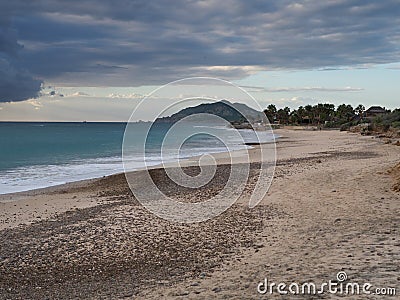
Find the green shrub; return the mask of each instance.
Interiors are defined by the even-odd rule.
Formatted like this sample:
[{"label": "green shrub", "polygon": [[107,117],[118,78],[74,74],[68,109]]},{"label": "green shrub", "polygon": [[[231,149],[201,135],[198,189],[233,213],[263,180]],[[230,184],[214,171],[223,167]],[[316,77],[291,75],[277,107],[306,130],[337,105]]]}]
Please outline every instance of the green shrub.
[{"label": "green shrub", "polygon": [[390,127],[394,127],[398,126],[398,122],[400,122],[400,110],[394,110],[393,112],[380,116],[376,117],[373,121],[373,124],[378,127],[381,126],[385,129]]},{"label": "green shrub", "polygon": [[400,128],[400,121],[395,121],[392,123],[392,127],[396,128]]}]

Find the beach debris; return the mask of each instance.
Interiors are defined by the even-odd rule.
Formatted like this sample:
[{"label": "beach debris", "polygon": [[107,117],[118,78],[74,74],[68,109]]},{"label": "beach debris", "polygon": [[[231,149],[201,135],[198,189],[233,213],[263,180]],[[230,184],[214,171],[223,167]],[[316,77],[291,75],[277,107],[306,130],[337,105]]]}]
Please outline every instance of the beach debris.
[{"label": "beach debris", "polygon": [[216,287],[211,290],[216,293],[217,293],[222,291],[223,290],[219,287]]}]

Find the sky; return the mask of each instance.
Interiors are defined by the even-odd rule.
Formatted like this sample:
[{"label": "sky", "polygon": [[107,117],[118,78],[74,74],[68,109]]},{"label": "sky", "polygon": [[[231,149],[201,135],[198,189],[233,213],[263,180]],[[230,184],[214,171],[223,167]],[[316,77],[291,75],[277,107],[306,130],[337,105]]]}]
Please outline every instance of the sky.
[{"label": "sky", "polygon": [[[21,0],[0,0],[0,121],[126,121],[137,104],[156,88],[175,80],[197,76],[218,78],[229,81],[245,89],[264,107],[273,102],[279,107],[287,106],[295,108],[301,105],[329,102],[338,105],[342,103],[372,105],[381,105],[391,109],[399,107],[400,49],[400,0],[371,1],[367,0],[301,1],[260,1],[218,0],[192,1],[72,0],[68,1],[46,0],[27,1]],[[149,108],[158,106],[156,100],[147,98]]]}]

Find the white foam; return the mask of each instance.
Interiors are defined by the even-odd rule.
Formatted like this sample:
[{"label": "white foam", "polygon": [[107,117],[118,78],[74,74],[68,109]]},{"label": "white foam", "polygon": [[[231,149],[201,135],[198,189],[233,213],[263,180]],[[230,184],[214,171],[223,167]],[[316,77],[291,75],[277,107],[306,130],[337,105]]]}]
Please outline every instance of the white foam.
[{"label": "white foam", "polygon": [[[4,194],[25,191],[88,179],[96,178],[124,172],[123,164],[119,156],[106,157],[82,160],[76,160],[65,164],[55,165],[38,165],[25,167],[21,167],[6,171],[0,172],[0,194]],[[253,130],[240,130],[243,136],[243,140],[230,140],[231,144],[225,147],[209,144],[207,148],[183,148],[178,154],[168,153],[164,157],[154,156],[146,156],[146,164],[148,167],[158,165],[162,163],[168,163],[183,159],[210,153],[218,153],[236,150],[242,150],[250,147],[244,145],[244,142],[266,142],[264,141],[258,141]],[[133,171],[145,167],[144,157],[136,156],[126,158],[129,166],[129,171]],[[275,137],[269,135],[266,141],[272,141]],[[223,128],[229,132],[229,128]]]}]

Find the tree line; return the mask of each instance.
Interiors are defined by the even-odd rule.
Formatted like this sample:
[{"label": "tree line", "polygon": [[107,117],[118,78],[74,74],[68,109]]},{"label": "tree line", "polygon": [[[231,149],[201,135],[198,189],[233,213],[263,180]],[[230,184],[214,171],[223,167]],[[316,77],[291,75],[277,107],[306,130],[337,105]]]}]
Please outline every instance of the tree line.
[{"label": "tree line", "polygon": [[365,111],[364,105],[360,104],[355,108],[349,104],[341,104],[336,108],[334,104],[326,103],[319,103],[315,105],[310,105],[300,106],[296,109],[292,110],[288,107],[277,109],[275,105],[273,104],[268,105],[264,112],[270,122],[272,123],[300,125],[304,124],[315,125],[323,125],[327,127],[338,127],[343,124],[351,121],[356,118],[361,119]]}]

